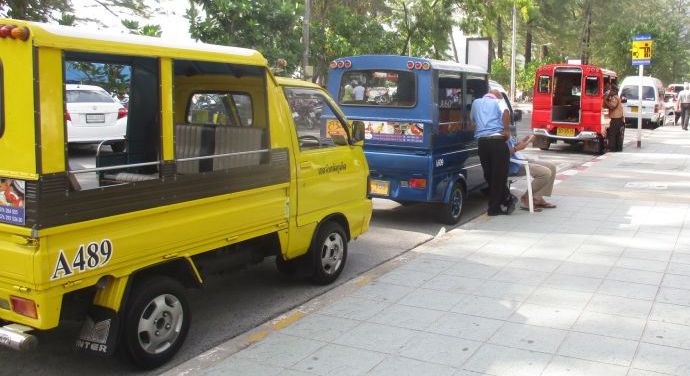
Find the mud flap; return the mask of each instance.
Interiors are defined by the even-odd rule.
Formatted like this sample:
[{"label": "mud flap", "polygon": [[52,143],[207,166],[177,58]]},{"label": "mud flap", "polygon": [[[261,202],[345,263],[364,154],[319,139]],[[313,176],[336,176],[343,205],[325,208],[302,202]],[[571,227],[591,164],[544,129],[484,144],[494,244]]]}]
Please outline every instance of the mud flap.
[{"label": "mud flap", "polygon": [[119,320],[117,312],[109,308],[92,305],[82,327],[81,331],[75,345],[76,349],[81,352],[85,352],[102,356],[109,356],[113,354],[117,343]]}]

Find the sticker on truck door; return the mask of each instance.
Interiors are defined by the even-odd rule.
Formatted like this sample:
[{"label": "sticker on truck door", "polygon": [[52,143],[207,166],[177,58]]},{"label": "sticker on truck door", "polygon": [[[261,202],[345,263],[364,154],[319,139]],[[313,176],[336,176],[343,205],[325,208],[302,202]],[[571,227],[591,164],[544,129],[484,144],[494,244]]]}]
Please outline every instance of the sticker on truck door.
[{"label": "sticker on truck door", "polygon": [[91,242],[85,245],[81,243],[70,262],[64,250],[59,251],[54,270],[50,279],[55,280],[71,276],[80,273],[99,268],[107,265],[113,254],[114,250],[112,242],[108,239],[104,239],[99,242]]}]

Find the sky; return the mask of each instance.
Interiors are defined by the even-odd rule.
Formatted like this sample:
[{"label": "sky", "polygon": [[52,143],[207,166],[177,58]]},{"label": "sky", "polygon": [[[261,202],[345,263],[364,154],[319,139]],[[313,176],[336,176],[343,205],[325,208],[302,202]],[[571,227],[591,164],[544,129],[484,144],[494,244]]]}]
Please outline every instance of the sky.
[{"label": "sky", "polygon": [[118,32],[127,33],[127,29],[121,24],[121,19],[133,19],[139,21],[140,26],[148,24],[156,24],[161,26],[162,32],[161,38],[172,39],[180,41],[187,40],[191,40],[189,33],[189,22],[184,17],[186,11],[189,7],[189,0],[145,0],[145,4],[151,9],[152,17],[148,19],[139,18],[130,14],[121,14],[119,18],[107,11],[94,0],[71,0],[75,14],[79,17],[85,17],[98,19],[106,26],[102,26],[95,22],[87,23],[82,21],[78,23],[78,27],[96,31],[99,30],[107,30],[110,32]]}]

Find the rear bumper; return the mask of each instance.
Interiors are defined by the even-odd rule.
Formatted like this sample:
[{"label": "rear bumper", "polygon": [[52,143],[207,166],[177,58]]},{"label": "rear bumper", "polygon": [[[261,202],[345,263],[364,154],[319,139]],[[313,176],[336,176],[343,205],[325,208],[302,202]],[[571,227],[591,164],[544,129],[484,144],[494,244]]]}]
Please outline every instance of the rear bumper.
[{"label": "rear bumper", "polygon": [[550,139],[559,140],[581,141],[594,140],[600,136],[596,132],[588,131],[583,131],[572,137],[562,136],[558,136],[550,133],[544,128],[537,128],[533,129],[533,135],[539,136],[546,137]]}]

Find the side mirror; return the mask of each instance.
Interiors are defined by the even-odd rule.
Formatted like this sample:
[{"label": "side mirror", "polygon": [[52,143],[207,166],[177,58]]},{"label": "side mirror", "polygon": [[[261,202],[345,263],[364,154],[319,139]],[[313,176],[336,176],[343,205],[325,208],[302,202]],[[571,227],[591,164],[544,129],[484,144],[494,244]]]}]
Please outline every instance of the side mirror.
[{"label": "side mirror", "polygon": [[365,136],[365,127],[363,122],[361,121],[353,121],[352,124],[352,142],[355,143],[359,142],[364,140]]}]

